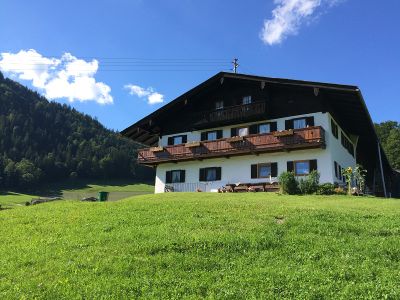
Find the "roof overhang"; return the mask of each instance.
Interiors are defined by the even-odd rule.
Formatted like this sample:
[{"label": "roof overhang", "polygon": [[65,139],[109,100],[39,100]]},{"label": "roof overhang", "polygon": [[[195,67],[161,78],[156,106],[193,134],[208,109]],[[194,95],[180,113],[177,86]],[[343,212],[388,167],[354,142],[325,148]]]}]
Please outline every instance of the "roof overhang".
[{"label": "roof overhang", "polygon": [[275,78],[233,73],[220,72],[210,78],[137,122],[122,131],[121,134],[142,144],[149,146],[156,146],[162,129],[157,126],[156,120],[166,114],[171,110],[177,109],[192,96],[204,89],[214,84],[218,83],[222,84],[225,79],[231,79],[243,81],[257,81],[267,86],[280,86],[317,89],[324,92],[328,99],[328,105],[335,111],[340,112],[335,117],[346,129],[348,133],[358,135],[361,148],[364,147],[363,151],[369,151],[368,156],[374,155],[376,158],[378,146],[381,147],[381,152],[383,155],[383,162],[386,169],[392,171],[389,162],[379,142],[372,119],[369,113],[360,89],[354,85],[347,85],[298,80]]}]

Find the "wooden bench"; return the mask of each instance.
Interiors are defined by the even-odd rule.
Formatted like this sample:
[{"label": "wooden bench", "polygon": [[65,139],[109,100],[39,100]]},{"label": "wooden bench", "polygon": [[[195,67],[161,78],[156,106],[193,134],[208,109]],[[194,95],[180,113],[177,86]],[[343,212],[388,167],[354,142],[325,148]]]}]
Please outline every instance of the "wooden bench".
[{"label": "wooden bench", "polygon": [[279,184],[276,182],[271,183],[269,182],[262,182],[258,183],[248,183],[232,184],[228,184],[225,186],[225,190],[229,192],[258,192],[262,191],[267,192],[277,192],[279,189]]}]

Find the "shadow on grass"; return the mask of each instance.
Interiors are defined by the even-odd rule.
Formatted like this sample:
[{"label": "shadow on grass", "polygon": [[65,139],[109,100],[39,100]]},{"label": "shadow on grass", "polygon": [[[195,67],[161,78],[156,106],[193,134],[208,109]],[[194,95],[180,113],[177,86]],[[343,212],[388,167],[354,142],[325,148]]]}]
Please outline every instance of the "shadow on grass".
[{"label": "shadow on grass", "polygon": [[17,196],[18,194],[18,193],[7,191],[0,191],[0,196]]},{"label": "shadow on grass", "polygon": [[[85,189],[90,189],[94,185],[105,186],[107,188],[111,188],[115,187],[123,188],[131,185],[140,184],[153,185],[153,182],[140,181],[136,181],[132,179],[72,179],[69,179],[58,182],[53,182],[39,186],[35,188],[27,190],[13,190],[17,193],[19,192],[32,194],[43,197],[62,197],[64,192],[67,191],[73,192],[74,191],[80,191],[85,194]],[[10,192],[4,192],[11,195],[16,193]]]}]

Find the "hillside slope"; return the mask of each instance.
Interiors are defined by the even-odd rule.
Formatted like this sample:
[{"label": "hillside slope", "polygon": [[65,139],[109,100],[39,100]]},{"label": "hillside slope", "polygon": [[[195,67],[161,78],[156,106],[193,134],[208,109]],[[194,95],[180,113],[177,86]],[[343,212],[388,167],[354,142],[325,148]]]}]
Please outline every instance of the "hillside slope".
[{"label": "hillside slope", "polygon": [[135,178],[151,177],[152,172],[146,174],[142,167],[138,173],[136,163],[136,144],[129,140],[121,137],[115,132],[107,129],[95,119],[79,112],[67,105],[50,102],[35,92],[9,79],[5,79],[0,72],[0,187],[24,187],[46,181],[63,179],[68,177],[95,178]]},{"label": "hillside slope", "polygon": [[87,203],[66,201],[0,211],[0,222],[2,226],[0,233],[0,299],[28,298],[65,299],[86,298],[93,299],[180,298],[218,298],[241,299],[247,298],[270,299],[400,299],[400,201],[340,196],[279,196],[275,194],[255,193],[240,194],[170,193],[171,194],[139,196],[118,202],[100,203]]}]

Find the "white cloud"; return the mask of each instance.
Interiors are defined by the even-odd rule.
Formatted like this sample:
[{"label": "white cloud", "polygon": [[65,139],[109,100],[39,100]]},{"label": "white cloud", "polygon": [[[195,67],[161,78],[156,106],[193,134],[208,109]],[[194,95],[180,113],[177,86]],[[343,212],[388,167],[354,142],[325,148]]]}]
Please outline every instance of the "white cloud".
[{"label": "white cloud", "polygon": [[147,103],[151,105],[161,103],[165,102],[164,101],[164,95],[154,91],[155,90],[151,87],[147,88],[146,89],[137,85],[129,84],[128,84],[123,87],[129,90],[129,94],[134,95],[135,95],[140,98],[142,98],[146,97],[147,99]]},{"label": "white cloud", "polygon": [[48,58],[43,56],[33,49],[26,50],[22,50],[17,53],[1,53],[0,70],[22,80],[27,80],[32,82],[32,86],[38,88],[48,99],[55,100],[53,99],[67,98],[70,102],[79,101],[95,101],[100,104],[109,104],[113,103],[113,99],[110,94],[111,88],[103,82],[97,82],[94,77],[97,72],[99,64],[97,60],[87,61],[78,58],[69,53],[65,53],[59,58]]},{"label": "white cloud", "polygon": [[331,7],[343,0],[275,0],[276,7],[272,10],[272,18],[264,21],[264,25],[262,30],[260,36],[264,43],[272,45],[281,43],[288,35],[295,35],[303,23],[310,19],[315,12],[323,7]]}]

